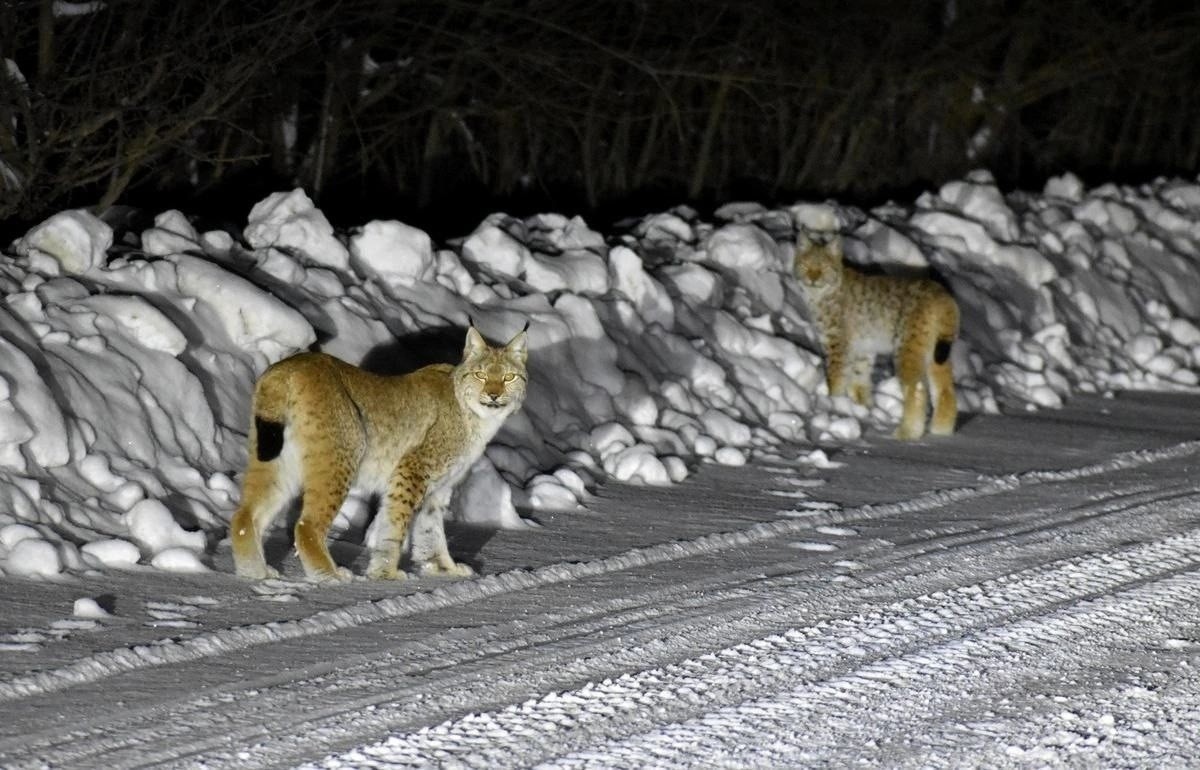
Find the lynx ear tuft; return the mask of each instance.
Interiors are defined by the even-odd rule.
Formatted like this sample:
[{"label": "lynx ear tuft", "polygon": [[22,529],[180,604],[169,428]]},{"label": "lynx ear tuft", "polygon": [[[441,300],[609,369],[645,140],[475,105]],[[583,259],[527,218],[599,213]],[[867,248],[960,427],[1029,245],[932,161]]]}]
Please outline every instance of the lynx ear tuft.
[{"label": "lynx ear tuft", "polygon": [[528,338],[527,331],[529,323],[510,340],[505,347],[506,352],[517,356],[523,364],[527,359],[528,349]]},{"label": "lynx ear tuft", "polygon": [[465,345],[463,355],[464,359],[478,354],[488,348],[488,344],[472,323],[467,332]]},{"label": "lynx ear tuft", "polygon": [[830,238],[826,246],[826,250],[829,255],[839,260],[844,258],[843,242],[840,234],[833,234]]}]

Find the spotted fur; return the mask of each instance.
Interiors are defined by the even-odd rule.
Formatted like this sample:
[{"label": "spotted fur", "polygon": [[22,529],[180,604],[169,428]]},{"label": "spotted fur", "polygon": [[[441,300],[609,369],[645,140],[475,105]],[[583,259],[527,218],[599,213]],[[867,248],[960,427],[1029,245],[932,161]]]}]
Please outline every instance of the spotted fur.
[{"label": "spotted fur", "polygon": [[891,353],[903,392],[903,414],[895,435],[902,439],[916,439],[925,434],[929,404],[932,399],[932,417],[928,423],[930,434],[943,435],[953,433],[958,413],[950,357],[951,347],[958,333],[959,313],[955,300],[943,286],[930,279],[865,274],[844,263],[841,239],[836,237],[825,243],[815,243],[803,235],[796,250],[794,271],[816,321],[825,351],[827,384],[831,396],[848,395],[859,404],[869,403],[871,390],[870,377],[875,355]]},{"label": "spotted fur", "polygon": [[526,390],[527,337],[523,330],[503,347],[490,347],[473,326],[468,331],[460,365],[436,364],[399,376],[376,375],[323,353],[302,353],[268,367],[256,384],[241,504],[230,523],[236,573],[259,579],[279,574],[265,562],[261,537],[267,526],[296,495],[302,496],[301,513],[294,529],[295,548],[308,577],[315,580],[349,580],[349,571],[334,564],[326,543],[327,532],[351,487],[381,496],[380,527],[367,569],[369,578],[403,578],[398,564],[404,543],[413,531],[428,539],[423,549],[433,556],[420,566],[422,571],[464,576],[472,574],[470,567],[455,562],[448,553],[442,519],[453,490],[506,419],[522,405]]}]

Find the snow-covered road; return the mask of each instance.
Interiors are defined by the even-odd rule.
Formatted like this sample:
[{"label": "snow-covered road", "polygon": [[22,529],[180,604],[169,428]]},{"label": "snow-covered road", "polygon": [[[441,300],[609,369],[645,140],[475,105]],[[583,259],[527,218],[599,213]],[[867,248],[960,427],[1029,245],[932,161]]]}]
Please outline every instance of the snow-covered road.
[{"label": "snow-covered road", "polygon": [[[294,556],[282,556],[286,578],[254,586],[221,573],[189,575],[143,570],[79,582],[8,582],[0,604],[5,646],[0,656],[0,767],[467,767],[1110,766],[1165,767],[1191,763],[1200,723],[1200,396],[1128,393],[1113,400],[1081,396],[1059,411],[973,417],[952,438],[905,444],[878,437],[830,453],[842,466],[824,470],[767,457],[741,468],[711,465],[677,488],[606,486],[584,511],[541,516],[542,528],[491,534],[459,529],[453,548],[481,569],[483,579],[315,587],[299,582]],[[73,601],[91,596],[113,614],[90,625],[72,614]],[[221,545],[215,566],[228,570],[228,545]],[[340,558],[358,560],[357,548],[346,544]]]}]

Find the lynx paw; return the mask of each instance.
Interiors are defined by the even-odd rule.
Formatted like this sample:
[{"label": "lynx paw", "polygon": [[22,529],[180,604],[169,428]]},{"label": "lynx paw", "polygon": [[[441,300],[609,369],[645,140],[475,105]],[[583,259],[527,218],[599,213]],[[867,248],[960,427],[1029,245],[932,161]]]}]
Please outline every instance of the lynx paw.
[{"label": "lynx paw", "polygon": [[337,567],[331,572],[320,572],[309,574],[307,577],[310,582],[322,584],[332,584],[349,582],[353,579],[353,575],[350,570],[344,567]]},{"label": "lynx paw", "polygon": [[407,578],[407,574],[394,565],[379,566],[377,565],[370,565],[367,571],[367,577],[374,580],[402,580]]},{"label": "lynx paw", "polygon": [[448,577],[467,578],[476,576],[475,570],[466,564],[450,561],[451,566],[445,566],[434,559],[423,564],[420,571],[421,575],[426,576],[435,576]]},{"label": "lynx paw", "polygon": [[260,565],[248,565],[244,566],[240,565],[235,568],[236,574],[240,577],[253,580],[260,580],[273,579],[281,577],[281,573],[275,568],[264,563]]},{"label": "lynx paw", "polygon": [[916,440],[921,438],[924,433],[924,426],[915,426],[908,425],[902,422],[897,428],[893,436],[900,440]]}]

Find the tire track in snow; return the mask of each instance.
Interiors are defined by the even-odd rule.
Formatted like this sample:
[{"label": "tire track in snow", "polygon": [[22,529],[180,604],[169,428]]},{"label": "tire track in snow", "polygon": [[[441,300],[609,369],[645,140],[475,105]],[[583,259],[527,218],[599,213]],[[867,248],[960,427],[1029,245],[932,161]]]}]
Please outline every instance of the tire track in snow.
[{"label": "tire track in snow", "polygon": [[[903,601],[879,611],[760,638],[710,654],[544,696],[492,712],[473,714],[319,761],[312,768],[425,766],[432,760],[470,767],[525,766],[566,755],[548,767],[685,766],[689,765],[786,766],[785,760],[830,759],[829,750],[857,744],[845,734],[861,731],[862,742],[879,735],[879,721],[917,722],[962,697],[967,688],[986,694],[998,679],[1015,676],[1068,640],[1094,649],[1121,639],[1148,614],[1168,615],[1192,604],[1200,583],[1200,529],[1119,552],[1079,557],[968,586]],[[862,663],[847,670],[839,664],[855,660]],[[814,747],[808,757],[796,747]]]},{"label": "tire track in snow", "polygon": [[0,702],[57,691],[85,682],[93,682],[125,672],[223,655],[253,646],[318,635],[384,620],[389,620],[518,591],[734,548],[808,531],[817,526],[868,520],[923,510],[1034,485],[1064,482],[1200,453],[1200,441],[1188,441],[1160,448],[1125,451],[1095,463],[1059,470],[1035,470],[984,478],[979,484],[924,493],[902,501],[818,512],[800,519],[785,519],[760,523],[738,531],[715,533],[692,539],[642,547],[588,562],[552,564],[528,570],[516,570],[440,587],[427,592],[397,596],[321,611],[299,619],[221,629],[182,640],[163,639],[158,642],[96,653],[59,668],[15,676],[0,682]]},{"label": "tire track in snow", "polygon": [[[536,614],[503,624],[454,629],[418,643],[404,643],[381,655],[339,656],[335,666],[297,669],[283,677],[214,689],[192,698],[144,710],[82,720],[69,735],[50,730],[0,742],[0,765],[5,755],[44,759],[53,766],[124,767],[173,762],[192,755],[211,767],[245,767],[247,760],[219,754],[228,745],[254,746],[254,762],[282,766],[304,758],[295,754],[298,737],[311,752],[333,751],[349,742],[336,725],[349,721],[362,727],[362,735],[379,735],[463,712],[463,697],[441,697],[440,691],[470,692],[483,674],[491,683],[488,696],[468,701],[468,709],[518,702],[548,689],[615,675],[729,646],[735,642],[844,613],[844,595],[811,591],[830,563],[787,558],[787,543],[777,543],[773,558],[786,560],[728,571],[719,562],[697,571],[694,566],[672,571],[686,576],[649,591],[628,592],[581,605],[565,600],[561,592],[574,589],[582,598],[596,595],[597,583],[553,587],[555,612]],[[1149,522],[1159,498],[1179,498],[1173,486],[1155,496],[1140,487],[1130,494],[1110,495],[1082,506],[1054,507],[1039,514],[1049,559],[1061,554],[1061,545],[1051,549],[1056,523],[1106,533],[1088,547],[1103,548],[1122,542],[1123,521]],[[992,556],[1004,570],[1006,559],[979,543],[1012,537],[1030,524],[996,517],[982,528],[976,520],[969,538],[958,532],[936,533],[910,548],[894,548],[885,541],[861,540],[843,545],[884,564],[907,563],[924,552],[956,564]],[[537,668],[544,673],[531,680],[527,673],[529,649],[537,649]],[[1179,523],[1168,520],[1148,529],[1177,529]],[[928,591],[928,581],[914,581],[910,588]],[[1096,517],[1115,515],[1112,526]],[[1072,487],[1059,495],[1069,500],[1075,491]],[[654,567],[656,579],[666,575]],[[1021,549],[1032,550],[1026,538]]]}]

